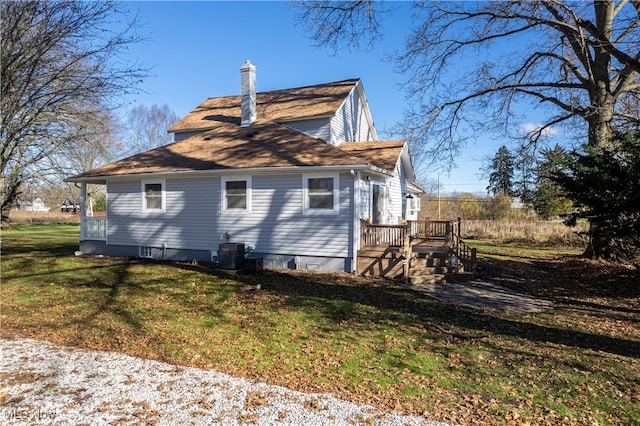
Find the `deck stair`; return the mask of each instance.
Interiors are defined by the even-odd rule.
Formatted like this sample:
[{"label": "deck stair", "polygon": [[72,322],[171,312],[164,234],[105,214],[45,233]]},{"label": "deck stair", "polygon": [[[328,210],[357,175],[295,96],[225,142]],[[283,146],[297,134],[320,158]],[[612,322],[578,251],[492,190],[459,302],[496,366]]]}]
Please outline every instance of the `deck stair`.
[{"label": "deck stair", "polygon": [[456,266],[452,266],[451,261],[451,256],[454,252],[449,246],[433,247],[417,245],[412,247],[412,253],[407,281],[408,283],[414,285],[450,282],[458,282],[472,280],[474,275],[470,272],[465,272],[463,264],[456,258]]},{"label": "deck stair", "polygon": [[385,226],[363,224],[362,241],[366,242],[358,253],[358,274],[365,276],[383,277],[393,279],[404,279],[408,284],[415,285],[468,281],[474,278],[476,251],[468,246],[459,238],[460,221],[439,221],[437,222],[418,222],[408,223],[405,227],[398,225]]}]

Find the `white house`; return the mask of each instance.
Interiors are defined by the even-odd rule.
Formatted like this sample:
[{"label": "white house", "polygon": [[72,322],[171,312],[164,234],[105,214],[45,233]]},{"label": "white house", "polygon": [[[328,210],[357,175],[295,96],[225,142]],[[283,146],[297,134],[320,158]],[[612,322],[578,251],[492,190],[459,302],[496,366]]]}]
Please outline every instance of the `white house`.
[{"label": "white house", "polygon": [[107,217],[88,217],[82,212],[81,252],[119,256],[141,256],[159,259],[210,261],[216,255],[220,244],[228,241],[245,244],[254,256],[264,258],[264,266],[270,268],[291,268],[354,272],[357,264],[361,221],[393,225],[417,215],[416,204],[407,207],[407,197],[417,199],[421,189],[411,183],[415,178],[407,144],[403,140],[379,141],[361,81],[357,79],[265,92],[255,92],[255,68],[248,60],[241,68],[241,94],[207,99],[169,129],[174,135],[174,143],[138,154],[68,178],[70,182],[81,183],[84,198],[87,184],[106,184]]},{"label": "white house", "polygon": [[36,196],[28,197],[20,203],[26,205],[25,210],[31,212],[37,212],[44,213],[48,212],[51,208],[46,207],[45,202],[43,198]]}]

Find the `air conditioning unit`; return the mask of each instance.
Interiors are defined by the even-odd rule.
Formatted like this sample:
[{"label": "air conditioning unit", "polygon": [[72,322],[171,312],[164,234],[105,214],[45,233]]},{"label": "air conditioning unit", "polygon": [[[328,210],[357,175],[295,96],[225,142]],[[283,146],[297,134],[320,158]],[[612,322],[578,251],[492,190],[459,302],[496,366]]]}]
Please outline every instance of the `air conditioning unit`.
[{"label": "air conditioning unit", "polygon": [[245,252],[244,243],[223,243],[219,244],[218,257],[219,266],[223,269],[235,270],[244,268],[245,260],[244,256]]}]

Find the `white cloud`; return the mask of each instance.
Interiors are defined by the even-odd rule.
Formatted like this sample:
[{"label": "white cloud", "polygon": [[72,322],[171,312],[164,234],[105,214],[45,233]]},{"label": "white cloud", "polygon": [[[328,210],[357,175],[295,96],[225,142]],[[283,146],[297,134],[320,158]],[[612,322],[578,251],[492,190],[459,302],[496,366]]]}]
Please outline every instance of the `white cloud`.
[{"label": "white cloud", "polygon": [[[526,135],[539,130],[544,126],[540,124],[526,123],[520,126],[520,130],[523,135]],[[558,134],[558,130],[553,127],[547,127],[542,131],[542,135],[548,137],[553,136]]]}]

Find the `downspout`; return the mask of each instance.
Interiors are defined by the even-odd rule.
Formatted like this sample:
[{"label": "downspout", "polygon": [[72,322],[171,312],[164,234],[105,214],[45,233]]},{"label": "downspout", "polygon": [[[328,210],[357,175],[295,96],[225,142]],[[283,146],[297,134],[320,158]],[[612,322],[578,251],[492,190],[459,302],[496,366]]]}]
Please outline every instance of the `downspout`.
[{"label": "downspout", "polygon": [[361,172],[355,172],[351,169],[351,174],[353,178],[353,211],[352,254],[351,269],[353,274],[357,274],[358,269],[357,266],[358,259],[357,255],[360,245],[360,218],[359,214],[360,208],[360,188]]}]

